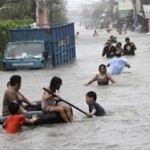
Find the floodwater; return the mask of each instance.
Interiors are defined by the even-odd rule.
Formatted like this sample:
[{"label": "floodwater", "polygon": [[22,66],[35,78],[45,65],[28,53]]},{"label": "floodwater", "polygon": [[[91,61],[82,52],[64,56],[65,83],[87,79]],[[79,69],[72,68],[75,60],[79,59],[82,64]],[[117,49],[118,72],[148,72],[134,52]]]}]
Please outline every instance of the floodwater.
[{"label": "floodwater", "polygon": [[[10,77],[14,74],[18,74],[22,76],[22,83],[21,92],[32,101],[40,99],[43,91],[42,87],[47,87],[51,78],[56,75],[63,79],[63,84],[60,90],[61,97],[83,110],[88,112],[88,108],[85,102],[85,93],[92,90],[96,92],[98,97],[97,102],[101,104],[105,109],[107,113],[107,116],[94,118],[86,118],[84,114],[73,108],[74,114],[74,122],[70,124],[62,123],[64,124],[45,125],[34,127],[24,127],[23,132],[11,135],[0,134],[0,141],[1,149],[18,150],[26,149],[30,150],[41,149],[45,150],[48,149],[54,150],[61,149],[59,150],[74,149],[93,149],[100,150],[98,149],[110,150],[115,149],[123,150],[128,149],[137,150],[150,149],[150,103],[150,74],[150,35],[146,34],[131,33],[129,32],[125,35],[119,35],[114,31],[107,33],[100,31],[99,37],[92,37],[93,30],[85,30],[83,26],[76,26],[76,31],[81,32],[80,33],[76,40],[76,60],[70,63],[54,68],[39,70],[27,70],[8,72],[0,72],[1,81],[0,88],[1,93],[0,94],[0,112],[2,109],[2,104],[3,94],[6,88],[6,85]],[[99,86],[95,83],[88,86],[83,85],[98,72],[98,66],[102,63],[107,64],[109,59],[100,57],[101,55],[104,44],[111,35],[117,36],[118,40],[124,44],[124,40],[127,36],[131,38],[131,41],[134,41],[137,47],[136,56],[126,57],[131,65],[131,69],[125,68],[122,74],[114,77],[119,82],[115,85],[103,86]]]}]

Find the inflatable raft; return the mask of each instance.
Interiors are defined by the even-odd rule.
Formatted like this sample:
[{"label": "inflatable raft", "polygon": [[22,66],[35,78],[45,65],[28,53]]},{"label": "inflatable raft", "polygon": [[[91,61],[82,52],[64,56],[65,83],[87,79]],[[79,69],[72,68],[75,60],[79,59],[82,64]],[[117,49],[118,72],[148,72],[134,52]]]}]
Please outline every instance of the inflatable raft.
[{"label": "inflatable raft", "polygon": [[[24,108],[28,111],[27,113],[23,113],[24,116],[29,119],[33,117],[31,116],[35,114],[38,115],[39,118],[33,125],[50,124],[59,123],[63,123],[65,122],[57,112],[43,112],[41,108],[41,104],[40,101],[36,101],[37,104],[38,102],[38,106],[36,107],[32,107],[28,105],[27,104]],[[9,116],[1,116],[0,119],[0,124],[3,124],[4,122]],[[24,124],[30,126],[32,126],[29,124]]]}]

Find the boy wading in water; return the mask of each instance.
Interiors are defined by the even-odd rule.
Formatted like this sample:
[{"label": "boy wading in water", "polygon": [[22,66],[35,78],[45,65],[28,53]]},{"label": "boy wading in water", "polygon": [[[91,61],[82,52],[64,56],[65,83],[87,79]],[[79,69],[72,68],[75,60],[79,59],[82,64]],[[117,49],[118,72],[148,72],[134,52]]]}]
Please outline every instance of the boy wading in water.
[{"label": "boy wading in water", "polygon": [[96,116],[104,116],[106,114],[104,109],[100,104],[96,103],[97,95],[95,92],[91,91],[89,91],[86,95],[86,102],[89,107],[89,113],[87,113],[87,114],[88,117],[92,117],[93,115]]}]

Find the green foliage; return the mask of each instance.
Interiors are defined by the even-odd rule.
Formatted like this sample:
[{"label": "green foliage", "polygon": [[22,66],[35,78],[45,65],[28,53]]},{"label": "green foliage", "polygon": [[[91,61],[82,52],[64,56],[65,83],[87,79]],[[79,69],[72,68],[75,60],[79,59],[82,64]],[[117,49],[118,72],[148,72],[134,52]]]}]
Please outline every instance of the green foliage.
[{"label": "green foliage", "polygon": [[21,2],[16,3],[18,2],[11,2],[7,3],[7,2],[4,4],[0,6],[0,18],[3,19],[16,19],[14,18],[20,19],[24,18],[26,16],[30,17],[31,7],[32,6],[30,1],[19,1]]},{"label": "green foliage", "polygon": [[0,23],[0,58],[2,58],[3,51],[5,47],[7,42],[8,42],[8,38],[9,30],[7,27],[8,26],[2,26]]},{"label": "green foliage", "polygon": [[0,21],[0,60],[2,57],[2,53],[3,55],[4,50],[6,47],[6,45],[9,39],[9,30],[14,28],[21,27],[26,27],[30,25],[30,24],[34,22],[33,20],[29,19],[25,19],[21,20],[8,20]]},{"label": "green foliage", "polygon": [[63,23],[68,21],[67,16],[67,7],[66,9],[67,2],[64,0],[47,0],[47,6],[49,10],[49,12],[48,19],[49,23]]}]

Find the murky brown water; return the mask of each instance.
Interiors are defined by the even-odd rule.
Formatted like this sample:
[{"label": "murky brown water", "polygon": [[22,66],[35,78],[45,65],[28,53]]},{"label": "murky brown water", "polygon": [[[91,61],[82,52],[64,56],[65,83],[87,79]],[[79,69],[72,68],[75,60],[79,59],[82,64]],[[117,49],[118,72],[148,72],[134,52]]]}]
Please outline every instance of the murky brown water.
[{"label": "murky brown water", "polygon": [[[70,102],[85,111],[89,111],[85,101],[85,93],[90,90],[92,90],[96,92],[98,96],[98,101],[105,109],[107,113],[107,116],[103,117],[88,119],[80,112],[74,109],[74,123],[70,124],[45,125],[34,128],[27,128],[25,127],[23,132],[13,135],[7,135],[1,134],[1,139],[0,141],[1,149],[33,149],[90,149],[145,149],[149,149],[150,145],[149,141],[150,137],[149,133],[150,129],[150,99],[149,101],[150,93],[150,58],[150,35],[142,34],[129,33],[126,35],[118,35],[116,32],[112,33],[103,33],[101,32],[99,37],[92,37],[93,31],[91,30],[86,30],[82,27],[77,27],[76,30],[80,32],[80,34],[76,41],[76,52],[77,57],[75,61],[55,68],[40,70],[32,70],[8,72],[0,71],[0,76],[1,80],[0,85],[0,96],[1,100],[0,105],[0,110],[1,112],[3,94],[6,88],[6,85],[11,75],[18,74],[22,76],[22,85],[21,92],[29,98],[29,99],[34,100],[40,99],[43,91],[42,88],[48,86],[51,78],[55,75],[60,76],[63,80],[63,84],[60,91],[60,95],[66,100]],[[131,69],[125,69],[123,74],[114,78],[118,81],[119,84],[102,87],[97,86],[96,83],[89,86],[84,86],[85,83],[98,72],[98,67],[101,62],[107,64],[108,60],[107,58],[101,58],[101,54],[104,44],[111,34],[117,36],[118,40],[124,43],[124,37],[129,36],[136,44],[138,49],[136,52],[136,56],[130,57],[126,57],[131,65]]]}]

